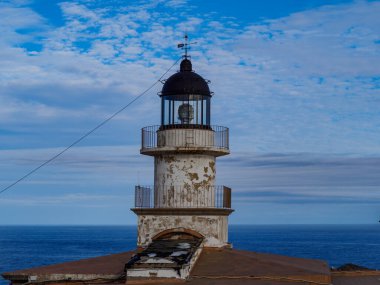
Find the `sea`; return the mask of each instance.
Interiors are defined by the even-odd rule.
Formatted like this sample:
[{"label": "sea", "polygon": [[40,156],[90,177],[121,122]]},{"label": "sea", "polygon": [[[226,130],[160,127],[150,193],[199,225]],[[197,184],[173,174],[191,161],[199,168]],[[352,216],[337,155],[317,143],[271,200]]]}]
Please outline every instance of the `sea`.
[{"label": "sea", "polygon": [[[331,267],[338,267],[347,263],[352,263],[374,269],[380,269],[380,224],[373,224],[369,225],[229,225],[229,240],[233,245],[237,249],[307,258],[322,259],[327,261]],[[0,273],[21,269],[69,261],[127,251],[135,249],[136,243],[136,226],[0,226]],[[0,279],[0,285],[9,284],[6,280]]]}]

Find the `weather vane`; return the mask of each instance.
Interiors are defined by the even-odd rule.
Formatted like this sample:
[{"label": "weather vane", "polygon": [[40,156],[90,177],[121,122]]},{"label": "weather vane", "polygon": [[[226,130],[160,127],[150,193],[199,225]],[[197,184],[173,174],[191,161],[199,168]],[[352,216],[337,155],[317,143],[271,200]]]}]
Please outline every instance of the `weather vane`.
[{"label": "weather vane", "polygon": [[184,39],[185,39],[183,43],[179,43],[177,46],[177,47],[182,49],[186,51],[185,52],[184,58],[187,59],[188,57],[188,51],[190,48],[189,46],[197,43],[198,42],[193,42],[189,43],[188,40],[188,36],[189,35],[185,34]]}]

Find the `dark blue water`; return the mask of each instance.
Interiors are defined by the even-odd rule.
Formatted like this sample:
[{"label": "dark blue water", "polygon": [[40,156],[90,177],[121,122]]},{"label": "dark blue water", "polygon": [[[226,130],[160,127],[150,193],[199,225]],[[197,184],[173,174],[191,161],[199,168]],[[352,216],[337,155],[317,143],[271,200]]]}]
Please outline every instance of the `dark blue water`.
[{"label": "dark blue water", "polygon": [[[234,248],[308,258],[315,258],[327,260],[331,266],[339,266],[345,263],[353,263],[372,268],[380,269],[380,225],[306,225],[230,226],[230,240],[233,244]],[[135,248],[136,238],[136,226],[0,226],[0,272],[8,271],[97,256],[131,250]],[[5,280],[0,280],[0,285],[7,284]]]}]

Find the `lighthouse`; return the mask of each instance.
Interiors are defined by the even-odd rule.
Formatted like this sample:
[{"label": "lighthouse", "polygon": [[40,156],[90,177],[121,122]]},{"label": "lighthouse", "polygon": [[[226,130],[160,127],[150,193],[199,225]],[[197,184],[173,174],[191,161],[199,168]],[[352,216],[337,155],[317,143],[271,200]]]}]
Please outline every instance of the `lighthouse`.
[{"label": "lighthouse", "polygon": [[215,184],[216,174],[216,157],[229,155],[229,128],[211,124],[212,119],[211,110],[212,93],[209,88],[209,82],[195,72],[190,58],[187,53],[187,41],[184,45],[185,52],[178,71],[163,82],[162,90],[159,94],[161,115],[160,125],[150,126],[142,128],[142,135],[141,154],[154,157],[154,185],[136,185],[135,190],[135,207],[131,210],[138,216],[138,236],[137,245],[141,248],[147,247],[152,241],[172,235],[190,236],[202,240],[202,247],[228,247],[228,216],[234,211],[231,207],[231,188]]},{"label": "lighthouse", "polygon": [[166,284],[173,281],[184,281],[188,284],[277,284],[283,282],[294,284],[331,284],[333,280],[344,281],[349,275],[361,284],[379,277],[375,271],[361,272],[356,274],[342,272],[341,279],[336,275],[332,277],[328,264],[323,261],[283,256],[232,249],[228,241],[228,217],[234,211],[231,207],[231,188],[215,184],[217,157],[229,154],[229,131],[227,127],[212,125],[211,108],[212,93],[209,88],[209,82],[195,72],[187,52],[188,45],[186,36],[184,46],[185,52],[178,71],[166,80],[159,95],[162,105],[156,104],[161,111],[161,120],[159,125],[142,128],[141,154],[154,157],[154,185],[136,185],[135,190],[135,204],[132,210],[138,217],[138,230],[137,249],[133,251],[10,272],[2,273],[3,277],[16,285],[26,284],[37,285],[44,283],[62,283],[75,285],[79,283],[120,284],[124,281],[128,284]]}]

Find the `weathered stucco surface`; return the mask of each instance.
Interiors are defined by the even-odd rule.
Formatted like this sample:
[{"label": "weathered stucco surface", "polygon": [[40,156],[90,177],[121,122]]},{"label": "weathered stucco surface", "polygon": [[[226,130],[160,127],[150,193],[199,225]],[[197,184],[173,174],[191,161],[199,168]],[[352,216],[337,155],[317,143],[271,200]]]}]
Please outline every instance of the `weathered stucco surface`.
[{"label": "weathered stucco surface", "polygon": [[172,229],[173,231],[178,230],[190,229],[199,233],[204,237],[204,246],[209,247],[219,247],[226,246],[228,241],[228,216],[194,216],[190,215],[182,216],[168,216],[164,215],[160,216],[152,215],[138,215],[138,246],[147,246],[152,240],[154,236],[165,230]]},{"label": "weathered stucco surface", "polygon": [[154,209],[181,209],[195,211],[187,214],[183,212],[179,213],[147,214],[138,214],[138,246],[146,246],[151,242],[153,237],[167,230],[190,230],[201,234],[204,238],[204,246],[211,247],[220,247],[228,245],[228,214],[222,213],[211,213],[207,211],[219,207],[222,189],[216,189],[215,182],[216,169],[215,164],[217,156],[229,154],[229,149],[218,148],[219,144],[215,145],[216,139],[214,131],[209,129],[178,129],[157,130],[157,146],[152,150],[141,150],[142,154],[154,155]]},{"label": "weathered stucco surface", "polygon": [[192,155],[186,154],[168,154],[155,157],[155,179],[154,183],[155,187],[155,207],[214,207],[215,199],[214,185],[216,172],[215,165],[215,156],[195,154]]},{"label": "weathered stucco surface", "polygon": [[162,130],[157,132],[157,146],[160,147],[214,147],[214,131],[210,130],[198,129],[170,129],[168,130]]}]

